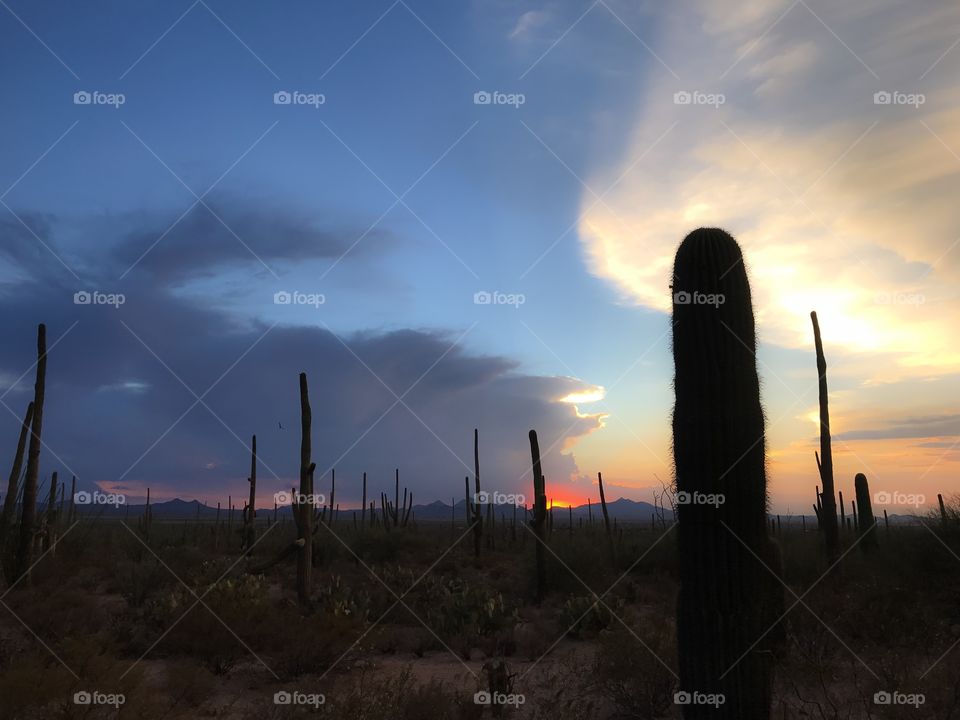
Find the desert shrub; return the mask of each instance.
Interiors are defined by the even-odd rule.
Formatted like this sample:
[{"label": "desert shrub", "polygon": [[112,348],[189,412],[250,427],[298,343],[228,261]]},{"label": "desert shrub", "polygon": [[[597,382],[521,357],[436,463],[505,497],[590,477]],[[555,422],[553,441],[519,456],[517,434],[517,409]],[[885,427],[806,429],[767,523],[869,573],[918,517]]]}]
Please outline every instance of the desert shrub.
[{"label": "desert shrub", "polygon": [[169,585],[171,581],[175,581],[167,570],[160,565],[155,558],[149,557],[139,561],[129,560],[122,560],[117,563],[110,589],[122,595],[131,608],[141,608],[147,600],[153,597],[164,587]]},{"label": "desert shrub", "polygon": [[[226,673],[239,659],[248,655],[247,645],[259,635],[259,630],[269,610],[265,598],[264,582],[261,576],[245,575],[235,579],[224,579],[209,586],[195,588],[192,592],[183,586],[179,585],[148,604],[145,613],[145,620],[151,623],[159,634],[166,632],[158,647],[168,653],[188,655],[199,660],[214,674]],[[249,640],[240,636],[241,631]]]},{"label": "desert shrub", "polygon": [[475,704],[472,693],[449,690],[441,683],[435,680],[425,684],[417,684],[410,669],[406,668],[398,673],[385,676],[365,670],[347,686],[328,699],[324,709],[327,716],[333,720],[421,720],[426,717],[432,720],[474,720],[480,718],[483,706]]},{"label": "desert shrub", "polygon": [[293,613],[274,615],[268,628],[270,639],[268,647],[270,654],[269,664],[271,669],[287,679],[309,673],[323,674],[332,669],[348,670],[349,650],[357,646],[363,632],[363,622],[358,616],[332,615],[318,612],[308,615]]},{"label": "desert shrub", "polygon": [[[582,596],[570,596],[559,609],[558,621],[570,637],[580,638],[594,635],[598,632],[617,622],[608,607],[613,601],[606,599],[602,602],[598,602],[591,594]],[[620,603],[614,603],[615,610]]]},{"label": "desert shrub", "polygon": [[672,705],[676,682],[671,668],[676,667],[673,635],[669,625],[662,624],[653,627],[642,635],[642,643],[627,631],[602,632],[599,637],[599,644],[594,663],[594,671],[598,688],[612,703],[618,717],[652,720],[663,717]]},{"label": "desert shrub", "polygon": [[333,575],[320,584],[319,591],[314,599],[322,612],[337,617],[341,616],[355,618],[359,620],[366,620],[369,614],[370,602],[369,594],[363,589],[352,583],[345,583],[340,575]]}]

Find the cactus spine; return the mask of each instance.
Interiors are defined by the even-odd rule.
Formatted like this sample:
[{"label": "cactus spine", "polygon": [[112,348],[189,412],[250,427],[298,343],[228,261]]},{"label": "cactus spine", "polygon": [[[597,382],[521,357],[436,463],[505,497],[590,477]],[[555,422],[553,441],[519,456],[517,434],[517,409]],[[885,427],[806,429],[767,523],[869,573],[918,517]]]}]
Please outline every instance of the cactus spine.
[{"label": "cactus spine", "polygon": [[[764,429],[755,354],[755,331],[750,289],[740,249],[732,236],[719,229],[700,229],[688,234],[677,251],[674,272],[673,342],[675,403],[673,418],[673,440],[676,488],[693,499],[721,493],[726,501],[718,505],[694,501],[677,505],[681,589],[678,604],[678,633],[681,691],[724,694],[726,702],[717,708],[693,704],[683,706],[684,719],[769,720],[772,689],[771,627],[779,617],[783,599],[779,583],[770,572],[779,573],[778,553],[767,535],[767,495]],[[698,297],[708,298],[708,303],[690,302]]]}]

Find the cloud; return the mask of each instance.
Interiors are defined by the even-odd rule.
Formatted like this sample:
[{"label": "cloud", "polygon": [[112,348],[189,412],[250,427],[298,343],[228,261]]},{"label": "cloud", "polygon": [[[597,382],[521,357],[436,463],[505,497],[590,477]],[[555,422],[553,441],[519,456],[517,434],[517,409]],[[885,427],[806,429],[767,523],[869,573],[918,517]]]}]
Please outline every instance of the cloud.
[{"label": "cloud", "polygon": [[[801,3],[704,3],[662,19],[663,41],[655,49],[681,80],[664,71],[645,77],[631,148],[620,165],[597,168],[587,182],[598,191],[620,181],[600,204],[590,192],[583,195],[580,234],[590,272],[609,281],[626,301],[669,312],[669,284],[673,251],[686,232],[699,225],[724,226],[739,238],[749,264],[759,331],[765,341],[789,347],[811,346],[809,310],[818,309],[826,344],[838,350],[897,354],[894,367],[861,365],[864,380],[879,372],[886,380],[956,371],[960,366],[960,339],[951,331],[960,318],[957,290],[960,285],[960,209],[954,200],[960,165],[960,111],[954,105],[957,55],[940,57],[955,40],[950,29],[960,22],[960,10],[930,1],[908,8],[891,3],[850,3],[814,14]],[[722,104],[674,104],[677,91],[724,97]],[[894,92],[905,103],[911,95],[924,94],[923,104],[876,104],[875,92]]]},{"label": "cloud", "polygon": [[[908,418],[897,424],[890,424],[886,427],[875,429],[857,429],[841,433],[835,436],[840,440],[866,440],[916,438],[935,438],[960,436],[960,414],[948,414],[948,415]],[[941,447],[940,442],[922,443],[920,447]]]},{"label": "cloud", "polygon": [[[4,288],[2,316],[7,340],[0,348],[0,376],[10,383],[0,391],[0,452],[11,455],[19,418],[31,396],[32,372],[13,383],[34,362],[36,323],[47,323],[49,354],[42,473],[77,474],[81,488],[127,486],[135,494],[150,485],[155,494],[217,499],[242,494],[249,467],[248,438],[257,433],[262,494],[289,488],[298,475],[299,437],[298,373],[308,373],[313,413],[313,455],[318,467],[318,485],[325,488],[329,477],[320,475],[334,465],[338,476],[337,498],[345,503],[358,501],[360,473],[369,472],[370,493],[390,487],[395,467],[420,501],[462,496],[462,477],[473,472],[473,428],[480,428],[482,475],[486,489],[530,493],[528,429],[540,432],[546,474],[556,483],[580,476],[569,445],[602,425],[602,417],[581,413],[560,398],[595,390],[576,378],[528,376],[509,358],[468,353],[457,330],[356,331],[335,335],[323,325],[300,326],[295,318],[276,325],[227,313],[209,296],[188,298],[176,291],[182,279],[217,273],[228,264],[257,272],[258,260],[242,256],[208,220],[198,217],[184,224],[168,246],[145,258],[120,288],[127,300],[119,307],[73,304],[76,281],[50,255],[35,257],[25,249],[36,239],[7,233],[0,240],[6,263],[18,270],[20,257],[31,261],[23,279]],[[302,220],[273,218],[270,211],[250,205],[238,223],[268,259],[287,260],[337,253],[342,245]],[[151,237],[149,232],[134,232],[113,243],[103,242],[86,260],[92,283],[107,284],[118,268],[140,249],[136,238]],[[52,222],[43,232],[52,244]]]},{"label": "cloud", "polygon": [[509,38],[515,40],[523,40],[527,39],[532,35],[534,31],[544,26],[550,20],[550,14],[542,10],[533,10],[525,12],[521,15],[513,29],[509,34]]}]

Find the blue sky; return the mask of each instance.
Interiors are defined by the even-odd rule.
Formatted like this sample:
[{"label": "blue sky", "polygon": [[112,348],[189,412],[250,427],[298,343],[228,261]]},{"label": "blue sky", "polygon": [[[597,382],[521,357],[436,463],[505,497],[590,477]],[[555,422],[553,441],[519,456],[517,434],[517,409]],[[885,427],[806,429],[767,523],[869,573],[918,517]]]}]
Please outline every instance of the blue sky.
[{"label": "blue sky", "polygon": [[[926,127],[954,149],[948,94],[959,55],[950,55],[952,12],[931,1],[900,34],[888,30],[904,11],[888,3],[854,12],[778,2],[718,3],[666,8],[650,3],[500,2],[264,3],[203,1],[136,3],[7,3],[0,11],[0,90],[10,101],[0,119],[0,191],[5,206],[0,274],[9,324],[19,332],[0,369],[11,388],[5,401],[19,413],[31,378],[12,383],[29,364],[30,327],[45,319],[54,338],[78,321],[61,348],[67,358],[103,343],[97,381],[65,373],[61,416],[50,419],[51,463],[87,482],[121,486],[134,495],[149,483],[166,495],[219,496],[245,478],[242,438],[274,426],[281,409],[226,418],[224,407],[194,408],[180,426],[153,444],[193,401],[176,376],[199,393],[274,323],[294,345],[300,328],[354,365],[336,378],[314,356],[299,361],[318,388],[343,383],[346,417],[353,397],[376,395],[377,410],[394,402],[381,381],[394,368],[399,395],[456,341],[458,387],[446,386],[369,435],[420,428],[387,457],[388,441],[348,450],[379,412],[359,413],[324,450],[346,473],[405,464],[399,449],[410,446],[427,498],[446,497],[446,482],[470,465],[469,429],[488,416],[491,461],[505,490],[522,489],[526,426],[549,428],[558,500],[597,494],[589,479],[600,469],[619,494],[644,498],[670,471],[669,261],[683,234],[698,224],[723,224],[744,241],[758,295],[764,401],[772,418],[773,488],[796,508],[812,486],[811,359],[801,315],[818,305],[840,366],[831,389],[858,399],[845,407],[850,435],[924,418],[947,418],[949,433],[922,436],[944,444],[931,480],[955,463],[956,406],[941,399],[957,388],[957,348],[931,342],[956,314],[948,192],[955,162],[907,114],[879,116],[868,98],[879,88],[927,91]],[[886,218],[884,229],[836,208],[843,198],[858,209],[912,203],[937,221],[923,228],[923,240],[891,232],[904,218]],[[121,435],[124,458],[102,468],[95,433],[79,441],[68,396]],[[886,487],[898,490],[916,470],[900,468],[909,446],[850,446],[850,476],[883,455]],[[864,294],[926,292],[921,337],[907,308],[856,305],[842,293],[852,287]],[[299,369],[270,362],[286,348],[271,330],[249,359],[247,381]],[[870,272],[856,277],[823,272],[816,253],[838,246],[857,249]],[[66,290],[124,292],[129,302],[119,310],[70,306]],[[295,472],[289,439],[275,438],[269,478],[278,488]],[[677,107],[673,92],[725,92],[723,108]],[[278,290],[324,294],[321,307],[275,305]],[[523,295],[521,306],[475,305],[478,290]],[[74,104],[77,91],[123,94],[122,106]],[[809,200],[821,229],[782,200],[814,186]],[[323,94],[317,106],[275,104],[279,91]],[[522,105],[475,104],[477,92],[521,94]],[[889,172],[908,179],[865,200],[863,188]],[[607,391],[600,402],[562,403],[561,396],[600,387]],[[191,355],[186,328],[223,341]],[[5,412],[4,448],[16,438],[15,412]],[[459,390],[495,383],[465,406]],[[860,152],[900,145],[896,158]],[[232,375],[220,388],[241,393],[245,385]],[[912,157],[926,158],[927,174],[912,172]],[[232,355],[217,351],[245,333]]]}]

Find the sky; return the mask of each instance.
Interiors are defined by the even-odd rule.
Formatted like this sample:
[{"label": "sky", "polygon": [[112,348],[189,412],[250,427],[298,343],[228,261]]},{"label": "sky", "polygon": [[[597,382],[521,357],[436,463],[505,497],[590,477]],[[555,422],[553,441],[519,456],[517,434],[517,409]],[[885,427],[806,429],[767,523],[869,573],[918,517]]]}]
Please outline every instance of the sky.
[{"label": "sky", "polygon": [[816,484],[817,394],[809,311],[818,310],[828,361],[837,486],[852,491],[854,473],[863,471],[896,512],[919,510],[956,491],[960,467],[960,343],[958,339],[960,124],[958,118],[960,7],[944,2],[687,2],[299,2],[95,2],[84,4],[2,0],[0,12],[0,298],[0,454],[10,459],[32,387],[36,324],[46,322],[50,352],[42,472],[77,476],[79,488],[215,502],[246,494],[250,435],[258,435],[260,504],[296,482],[299,458],[298,372],[309,374],[319,487],[336,468],[339,502],[356,505],[363,471],[373,492],[391,487],[395,467],[420,502],[462,497],[461,478],[473,472],[473,428],[480,430],[481,475],[488,490],[532,494],[527,430],[539,432],[550,496],[559,504],[597,499],[596,472],[603,471],[608,496],[647,500],[671,479],[670,275],[673,255],[684,234],[701,225],[725,227],[743,246],[754,295],[773,512],[809,510]]}]

